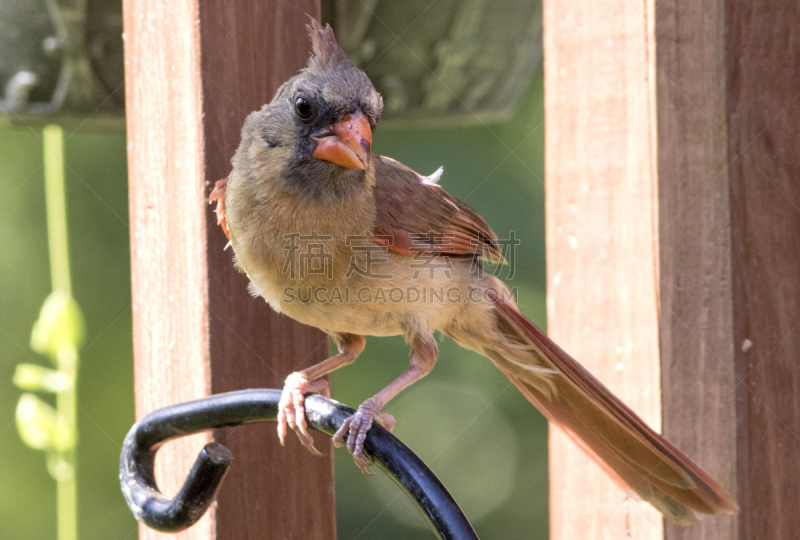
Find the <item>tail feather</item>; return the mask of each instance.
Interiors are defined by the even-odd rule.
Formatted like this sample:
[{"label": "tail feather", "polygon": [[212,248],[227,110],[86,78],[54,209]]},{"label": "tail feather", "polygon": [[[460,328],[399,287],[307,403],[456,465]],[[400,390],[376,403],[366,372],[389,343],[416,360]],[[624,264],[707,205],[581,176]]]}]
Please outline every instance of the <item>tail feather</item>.
[{"label": "tail feather", "polygon": [[501,335],[495,342],[484,347],[484,352],[534,405],[593,459],[622,489],[647,501],[669,518],[679,523],[690,523],[696,519],[694,512],[712,515],[718,511],[737,513],[738,506],[732,497],[686,456],[664,438],[655,432],[601,383],[529,321],[513,306],[496,295],[490,295],[494,303],[497,328]]}]

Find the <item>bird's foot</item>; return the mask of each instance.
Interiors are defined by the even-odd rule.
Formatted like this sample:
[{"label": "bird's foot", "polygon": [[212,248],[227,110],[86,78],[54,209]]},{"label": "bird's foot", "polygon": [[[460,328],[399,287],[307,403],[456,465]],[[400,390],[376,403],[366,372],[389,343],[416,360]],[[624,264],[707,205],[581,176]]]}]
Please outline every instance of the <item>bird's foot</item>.
[{"label": "bird's foot", "polygon": [[288,425],[296,434],[301,443],[315,456],[324,455],[315,448],[313,437],[309,434],[305,415],[304,400],[304,395],[309,392],[320,393],[324,395],[329,395],[329,384],[323,379],[309,382],[303,374],[296,372],[287,376],[278,406],[277,429],[281,445],[284,445]]},{"label": "bird's foot", "polygon": [[378,423],[391,432],[395,424],[394,416],[380,412],[380,407],[370,398],[360,405],[355,413],[346,419],[333,437],[333,446],[340,447],[346,444],[348,449],[353,456],[356,464],[366,476],[374,475],[366,468],[373,463],[364,455],[364,442],[367,434],[372,425],[373,421]]}]

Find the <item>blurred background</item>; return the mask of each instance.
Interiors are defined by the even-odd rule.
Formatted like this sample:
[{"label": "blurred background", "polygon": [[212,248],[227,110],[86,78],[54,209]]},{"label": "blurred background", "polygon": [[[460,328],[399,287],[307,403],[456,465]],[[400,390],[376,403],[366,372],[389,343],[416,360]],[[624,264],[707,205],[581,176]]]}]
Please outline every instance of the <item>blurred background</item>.
[{"label": "blurred background", "polygon": [[[77,476],[80,539],[136,539],[137,527],[118,486],[118,462],[123,438],[134,421],[126,142],[119,109],[123,92],[110,74],[92,91],[60,102],[69,114],[63,114],[68,227],[73,294],[84,313],[87,330],[77,387],[78,427]],[[514,91],[507,91],[500,105],[476,94],[476,84],[464,86],[463,98],[443,102],[431,85],[407,85],[387,74],[409,51],[367,31],[350,49],[394,108],[374,138],[374,151],[398,160],[426,175],[444,166],[441,186],[479,211],[502,239],[513,233],[520,241],[511,267],[499,273],[515,290],[524,313],[543,329],[546,323],[545,299],[542,70],[532,59],[513,73]],[[396,434],[426,461],[458,501],[482,538],[548,538],[547,422],[486,359],[442,339],[440,359],[431,375],[397,397],[385,409],[397,418]],[[42,126],[49,111],[36,111],[36,99],[45,104],[57,89],[59,64],[49,56],[29,55],[25,69],[39,70],[39,83],[27,94],[32,106],[15,104],[20,88],[9,88],[21,69],[9,59],[25,37],[18,31],[0,39],[0,78],[6,91],[0,111],[0,239],[0,538],[22,540],[56,539],[55,484],[47,472],[44,455],[23,445],[15,427],[14,412],[22,391],[11,383],[19,363],[51,364],[29,348],[31,328],[51,290],[43,176]],[[423,518],[387,476],[364,477],[344,450],[336,450],[337,521],[340,540],[434,538]],[[334,398],[355,406],[388,383],[407,366],[408,349],[400,338],[368,338],[367,348],[356,364],[333,373]],[[96,73],[112,71],[122,49],[116,49],[119,27],[93,33],[102,38],[99,55],[108,66],[98,64],[96,50],[86,56]],[[464,15],[466,2],[441,2],[448,11],[445,34],[462,38],[474,13]],[[397,34],[409,28],[404,40],[414,42],[413,22],[428,2],[404,14],[381,14]],[[434,113],[414,122],[415,103],[440,101],[439,123]],[[343,1],[325,16],[340,26],[349,15]],[[523,19],[516,34],[540,40]],[[513,1],[499,11],[513,18]],[[0,15],[7,14],[12,2],[0,3]],[[492,36],[480,35],[479,43],[491,43]],[[483,93],[497,95],[488,82]],[[99,121],[83,122],[93,112]],[[481,51],[503,50],[486,45]],[[42,18],[43,36],[49,23]],[[429,34],[431,22],[420,31]]]}]

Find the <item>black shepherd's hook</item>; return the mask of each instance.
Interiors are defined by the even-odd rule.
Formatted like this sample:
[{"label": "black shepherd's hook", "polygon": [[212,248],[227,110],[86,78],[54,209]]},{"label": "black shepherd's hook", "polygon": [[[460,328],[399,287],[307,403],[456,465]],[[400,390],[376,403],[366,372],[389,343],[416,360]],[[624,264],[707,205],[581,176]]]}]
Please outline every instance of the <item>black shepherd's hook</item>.
[{"label": "black shepherd's hook", "polygon": [[[125,438],[120,463],[120,482],[127,503],[137,519],[152,528],[166,532],[176,532],[187,528],[199,520],[210,504],[232,461],[231,451],[218,443],[209,443],[203,448],[182,487],[173,499],[168,499],[159,491],[154,478],[154,464],[156,452],[166,441],[211,429],[276,420],[281,391],[272,389],[255,389],[220,394],[154,411],[135,424]],[[447,490],[426,465],[404,444],[381,426],[374,423],[365,440],[365,453],[406,492],[424,514],[439,538],[457,540],[478,539],[472,526]],[[354,410],[333,400],[317,395],[308,395],[305,402],[307,421],[311,427],[330,436]]]}]

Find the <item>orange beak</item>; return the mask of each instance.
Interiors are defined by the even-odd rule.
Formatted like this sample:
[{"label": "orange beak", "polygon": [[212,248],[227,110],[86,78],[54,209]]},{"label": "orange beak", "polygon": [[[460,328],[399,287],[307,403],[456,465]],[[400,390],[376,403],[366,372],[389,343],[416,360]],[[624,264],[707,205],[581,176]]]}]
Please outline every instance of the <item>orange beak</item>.
[{"label": "orange beak", "polygon": [[369,122],[364,114],[358,111],[341,118],[331,126],[332,134],[320,137],[312,156],[317,159],[325,160],[347,168],[367,169],[371,150],[372,134]]}]

